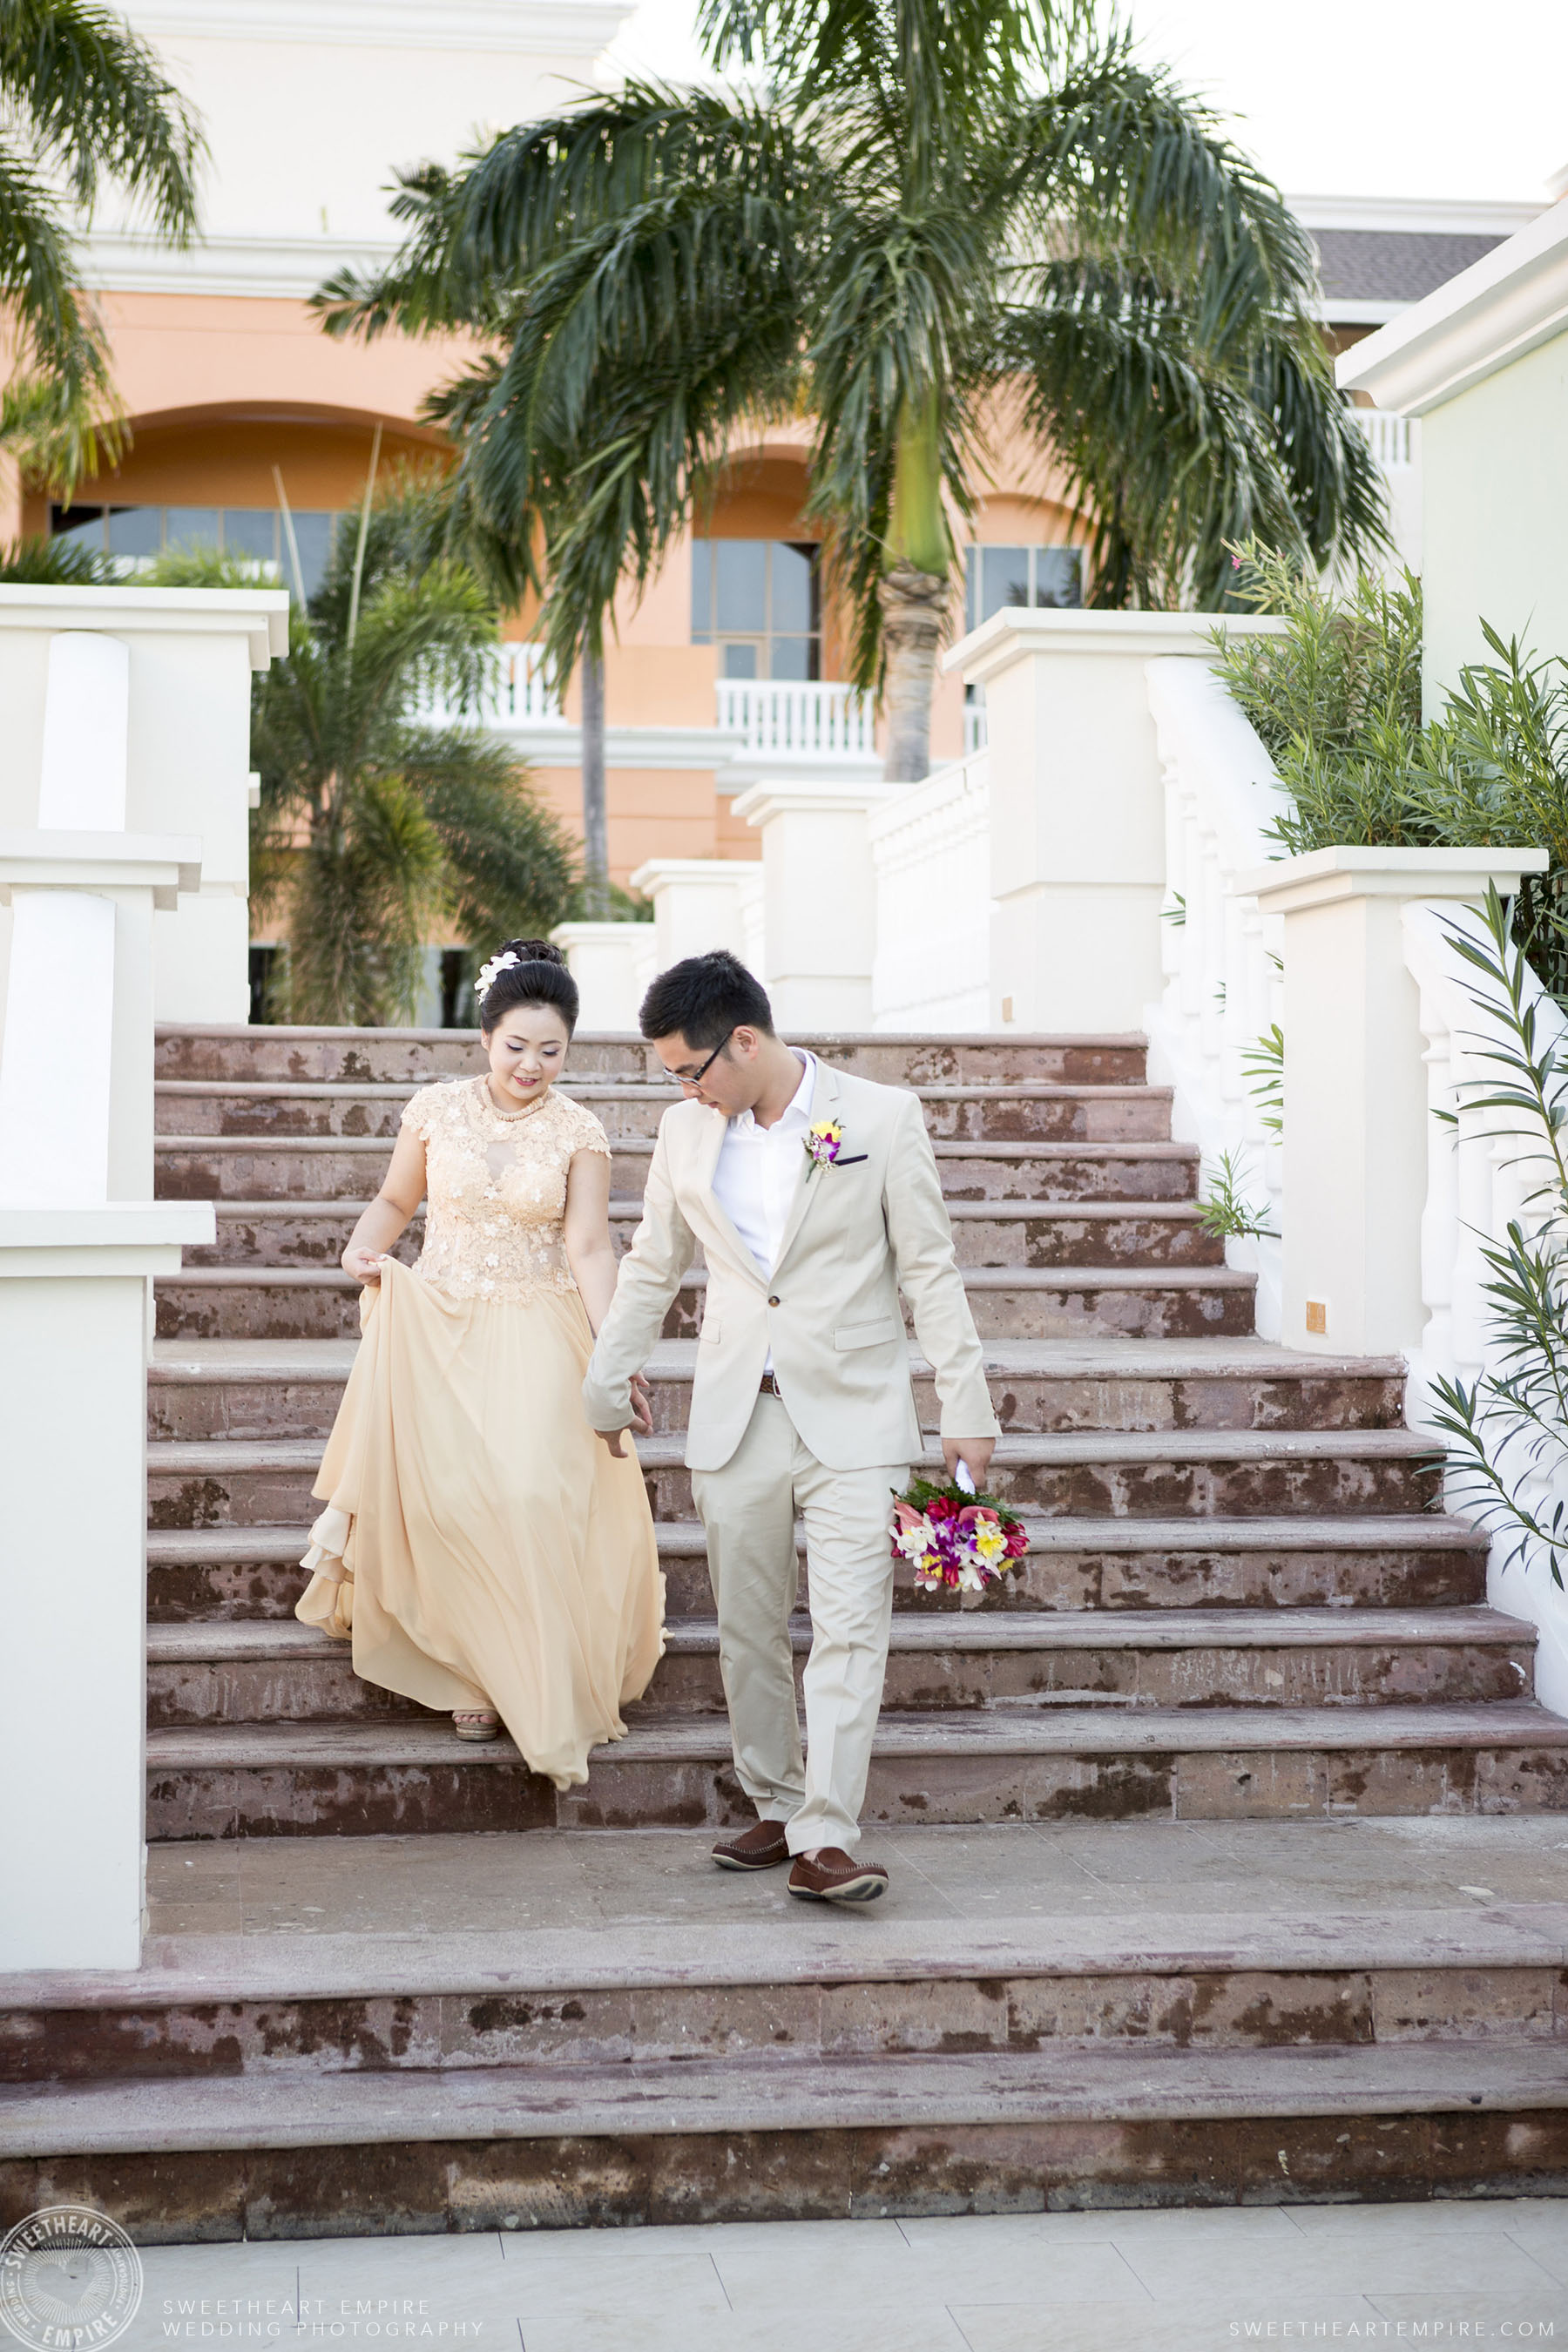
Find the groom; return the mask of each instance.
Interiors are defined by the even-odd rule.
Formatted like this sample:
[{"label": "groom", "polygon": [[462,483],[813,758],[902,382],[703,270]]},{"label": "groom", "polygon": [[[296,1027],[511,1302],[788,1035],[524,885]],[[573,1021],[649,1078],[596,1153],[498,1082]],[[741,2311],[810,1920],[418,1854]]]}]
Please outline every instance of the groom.
[{"label": "groom", "polygon": [[[583,1387],[588,1419],[617,1455],[623,1429],[647,1421],[634,1385],[699,1243],[709,1269],[685,1457],[706,1537],[737,1772],[760,1820],[712,1849],[721,1867],[756,1871],[794,1860],[787,1888],[803,1898],[866,1902],[885,1891],[887,1870],[854,1858],[887,1658],[892,1605],[891,1503],[921,1446],[898,1292],[909,1300],[920,1345],[934,1368],[949,1476],[961,1458],[982,1486],[998,1431],[919,1098],[833,1068],[777,1037],[766,992],[736,957],[721,950],[680,961],[656,980],[640,1007],[641,1031],[687,1097],[661,1119],[638,1226]],[[808,1747],[802,1761],[789,1622],[797,1591],[795,1513],[805,1520],[814,1643],[804,1678]]]}]

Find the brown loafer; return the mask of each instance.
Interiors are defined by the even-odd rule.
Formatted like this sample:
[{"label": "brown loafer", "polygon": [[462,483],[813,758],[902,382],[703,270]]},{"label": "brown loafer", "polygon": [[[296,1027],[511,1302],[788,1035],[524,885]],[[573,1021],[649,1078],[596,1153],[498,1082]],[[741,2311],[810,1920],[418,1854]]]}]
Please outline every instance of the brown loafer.
[{"label": "brown loafer", "polygon": [[784,1824],[779,1822],[760,1821],[743,1832],[717,1843],[712,1849],[712,1858],[722,1868],[740,1871],[759,1871],[778,1866],[790,1858]]},{"label": "brown loafer", "polygon": [[842,1849],[826,1848],[812,1861],[803,1854],[796,1857],[787,1883],[787,1892],[801,1898],[866,1904],[883,1895],[889,1884],[889,1873],[879,1864],[856,1862]]}]

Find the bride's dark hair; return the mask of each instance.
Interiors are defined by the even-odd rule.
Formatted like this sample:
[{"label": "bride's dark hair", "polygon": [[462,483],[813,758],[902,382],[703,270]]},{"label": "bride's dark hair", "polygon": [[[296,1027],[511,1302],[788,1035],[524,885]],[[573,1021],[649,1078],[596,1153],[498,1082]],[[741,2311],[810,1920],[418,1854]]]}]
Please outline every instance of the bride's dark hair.
[{"label": "bride's dark hair", "polygon": [[506,1013],[521,1005],[545,1005],[560,1013],[570,1036],[574,1031],[579,1013],[579,993],[561,950],[546,940],[510,940],[496,951],[498,957],[513,956],[518,960],[496,973],[478,1003],[481,1033],[489,1036]]}]

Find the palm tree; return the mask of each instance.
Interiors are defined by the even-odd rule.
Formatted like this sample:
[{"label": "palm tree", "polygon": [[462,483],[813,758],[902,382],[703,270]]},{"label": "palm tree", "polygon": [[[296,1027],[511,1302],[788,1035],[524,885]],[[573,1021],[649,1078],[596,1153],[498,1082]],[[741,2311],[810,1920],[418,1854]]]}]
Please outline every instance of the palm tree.
[{"label": "palm tree", "polygon": [[[432,704],[472,711],[489,682],[497,631],[496,599],[472,567],[446,551],[454,535],[445,486],[404,476],[369,507],[360,532],[341,531],[323,581],[307,611],[291,614],[289,655],[254,682],[252,757],[260,774],[260,805],[252,830],[252,904],[282,912],[289,940],[284,1017],[310,1022],[374,1024],[411,1017],[423,942],[434,928],[450,923],[472,944],[546,931],[567,913],[577,877],[570,845],[554,815],[536,798],[512,753],[471,724],[443,724],[421,713]],[[164,559],[142,577],[161,584],[239,584],[247,569],[209,551]]]},{"label": "palm tree", "polygon": [[557,663],[602,646],[604,617],[623,581],[639,593],[720,472],[738,429],[779,414],[815,418],[806,510],[827,532],[829,565],[853,617],[853,679],[884,688],[891,778],[925,774],[935,658],[957,563],[952,522],[974,513],[998,433],[1019,432],[1083,512],[1093,602],[1225,606],[1233,542],[1250,538],[1319,568],[1384,541],[1384,499],[1373,458],[1336,389],[1313,311],[1317,280],[1310,244],[1277,191],[1166,73],[1068,0],[703,0],[700,27],[710,58],[735,85],[686,92],[637,82],[500,137],[451,173],[432,164],[405,175],[395,208],[410,226],[402,252],[379,277],[342,274],[316,298],[331,331],[477,330],[486,356],[435,404],[462,434],[464,471],[479,509],[518,533],[547,593],[543,629]]},{"label": "palm tree", "polygon": [[110,364],[100,326],[79,288],[80,271],[68,214],[89,218],[103,182],[111,183],[139,205],[163,239],[184,245],[196,226],[196,172],[205,150],[195,114],[164,74],[153,51],[119,15],[91,0],[0,0],[0,100],[7,133],[0,155],[0,299],[12,341],[13,373],[0,409],[0,437],[30,468],[67,488],[97,461],[96,422],[112,455],[118,445]]}]

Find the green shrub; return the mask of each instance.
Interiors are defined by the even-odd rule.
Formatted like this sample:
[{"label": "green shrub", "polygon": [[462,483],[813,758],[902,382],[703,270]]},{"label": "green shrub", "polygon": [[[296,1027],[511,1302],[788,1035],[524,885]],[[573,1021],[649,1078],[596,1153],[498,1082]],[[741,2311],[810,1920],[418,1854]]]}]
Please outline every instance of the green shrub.
[{"label": "green shrub", "polygon": [[1537,660],[1482,622],[1494,661],[1467,665],[1440,713],[1423,726],[1420,712],[1421,599],[1419,583],[1410,572],[1393,583],[1363,573],[1349,588],[1333,592],[1294,571],[1285,560],[1248,546],[1236,550],[1244,599],[1287,620],[1282,635],[1229,641],[1216,630],[1220,674],[1268,750],[1289,799],[1268,831],[1289,856],[1331,846],[1543,846],[1552,862],[1545,876],[1527,877],[1514,907],[1514,937],[1553,996],[1568,999],[1568,668],[1558,659]]}]

